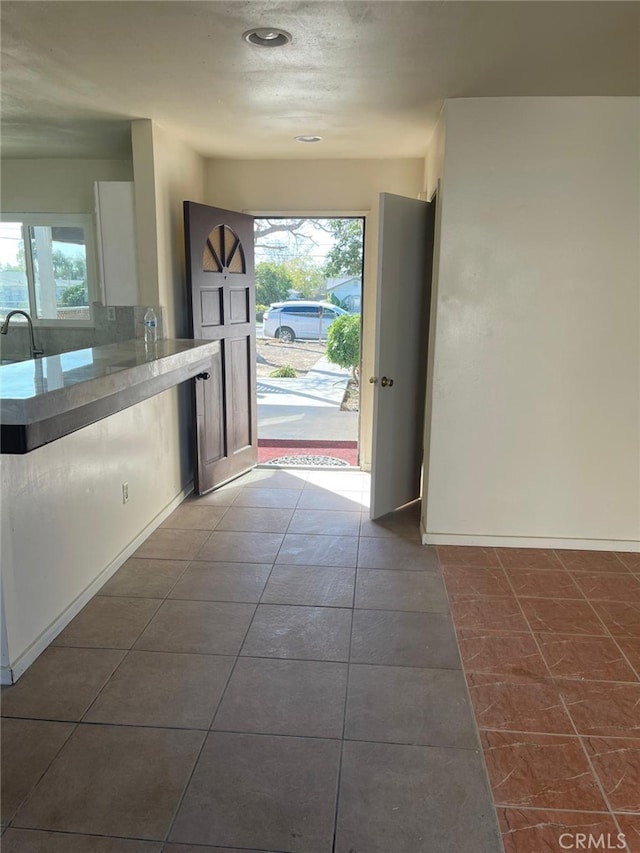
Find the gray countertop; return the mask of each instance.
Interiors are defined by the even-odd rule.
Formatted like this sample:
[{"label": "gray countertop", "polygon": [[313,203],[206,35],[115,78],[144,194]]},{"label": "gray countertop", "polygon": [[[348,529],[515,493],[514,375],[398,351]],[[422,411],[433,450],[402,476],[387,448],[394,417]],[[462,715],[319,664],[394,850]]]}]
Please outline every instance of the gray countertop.
[{"label": "gray countertop", "polygon": [[75,351],[28,361],[0,366],[0,423],[2,427],[2,453],[24,453],[136,403],[190,378],[205,370],[220,345],[216,341],[182,340],[161,340],[147,348],[143,341],[134,340]]}]

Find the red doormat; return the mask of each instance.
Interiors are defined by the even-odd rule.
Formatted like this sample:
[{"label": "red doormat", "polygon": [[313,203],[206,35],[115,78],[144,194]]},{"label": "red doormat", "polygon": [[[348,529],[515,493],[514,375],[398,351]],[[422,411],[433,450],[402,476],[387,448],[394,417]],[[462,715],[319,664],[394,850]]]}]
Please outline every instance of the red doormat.
[{"label": "red doormat", "polygon": [[258,439],[258,464],[264,464],[281,457],[304,456],[326,456],[344,460],[349,466],[358,466],[358,453],[357,442],[343,441],[301,440],[281,439]]}]

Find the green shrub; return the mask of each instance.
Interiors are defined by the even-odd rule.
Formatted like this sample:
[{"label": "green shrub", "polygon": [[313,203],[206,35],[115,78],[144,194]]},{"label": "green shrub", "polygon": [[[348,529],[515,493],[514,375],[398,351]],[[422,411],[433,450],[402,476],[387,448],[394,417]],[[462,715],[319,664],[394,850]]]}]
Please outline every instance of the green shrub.
[{"label": "green shrub", "polygon": [[296,378],[297,374],[295,368],[289,365],[284,365],[275,369],[269,373],[269,378]]},{"label": "green shrub", "polygon": [[344,310],[348,310],[348,306],[344,301],[337,297],[335,293],[331,292],[328,297],[328,301]]},{"label": "green shrub", "polygon": [[75,284],[67,286],[62,292],[60,296],[60,304],[67,307],[86,306],[88,305],[88,296],[86,282],[79,282]]},{"label": "green shrub", "polygon": [[329,327],[327,338],[327,359],[341,367],[351,369],[354,377],[357,381],[360,358],[360,315],[340,315]]},{"label": "green shrub", "polygon": [[262,322],[263,318],[264,312],[268,310],[268,305],[257,303],[255,307],[256,315],[256,323]]}]

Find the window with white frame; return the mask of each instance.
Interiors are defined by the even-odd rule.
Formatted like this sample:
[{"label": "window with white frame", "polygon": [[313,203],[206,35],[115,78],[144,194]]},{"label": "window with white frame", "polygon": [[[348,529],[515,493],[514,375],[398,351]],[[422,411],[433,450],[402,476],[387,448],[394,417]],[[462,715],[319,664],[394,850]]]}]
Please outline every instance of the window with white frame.
[{"label": "window with white frame", "polygon": [[91,322],[91,303],[98,298],[93,242],[93,226],[91,214],[11,214],[5,213],[0,222],[0,319],[13,309],[26,310],[34,320],[47,323],[84,324]]}]

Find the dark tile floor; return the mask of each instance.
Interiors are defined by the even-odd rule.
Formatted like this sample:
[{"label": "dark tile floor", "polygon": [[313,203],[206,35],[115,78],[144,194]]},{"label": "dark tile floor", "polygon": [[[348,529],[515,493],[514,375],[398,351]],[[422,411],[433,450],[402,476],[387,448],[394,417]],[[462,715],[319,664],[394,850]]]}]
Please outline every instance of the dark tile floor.
[{"label": "dark tile floor", "polygon": [[507,853],[537,853],[567,849],[621,849],[640,853],[640,554],[580,551],[443,547],[438,549],[464,664]]},{"label": "dark tile floor", "polygon": [[[499,853],[501,846],[498,828],[436,551],[419,545],[417,506],[377,524],[367,518],[368,477],[358,472],[289,472],[260,469],[208,497],[187,500],[138,550],[37,660],[17,684],[3,691],[2,851],[6,853],[249,853]],[[507,590],[504,571],[496,559],[495,570],[467,570],[475,591]],[[589,742],[594,761],[607,764],[607,732],[595,731]],[[481,608],[462,601],[453,604],[477,635]],[[557,722],[558,749],[574,760],[574,737]],[[507,601],[498,615],[516,632],[524,619]],[[521,642],[533,638],[524,632],[518,636],[525,657],[540,653]],[[598,793],[585,781],[580,796],[598,802]],[[548,634],[553,613],[539,611]],[[491,731],[483,737],[509,738],[509,734]],[[491,666],[482,685],[491,689]],[[544,798],[536,806],[555,807]]]}]

